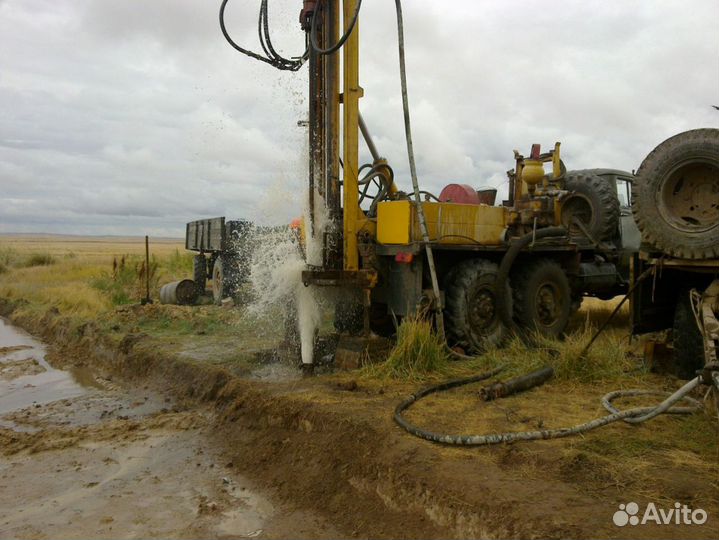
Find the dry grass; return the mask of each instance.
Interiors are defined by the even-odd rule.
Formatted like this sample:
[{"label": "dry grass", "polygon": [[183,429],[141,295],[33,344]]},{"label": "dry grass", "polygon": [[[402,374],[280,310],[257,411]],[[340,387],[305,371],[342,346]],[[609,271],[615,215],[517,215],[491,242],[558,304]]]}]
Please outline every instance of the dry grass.
[{"label": "dry grass", "polygon": [[[555,367],[555,377],[542,387],[492,402],[483,402],[478,395],[479,387],[492,382],[474,384],[428,397],[408,412],[410,421],[435,432],[458,434],[487,434],[573,426],[607,414],[600,404],[600,398],[611,390],[637,388],[672,392],[684,383],[675,378],[651,373],[629,338],[629,310],[626,304],[584,357],[579,355],[595,332],[615,308],[620,299],[604,302],[588,298],[579,313],[572,319],[568,335],[562,341],[534,335],[533,348],[517,337],[502,349],[494,349],[473,360],[443,362],[424,370],[403,369],[415,382],[407,389],[406,379],[388,382],[388,368],[365,371],[364,386],[387,389],[393,387],[403,392],[415,390],[418,383],[429,384],[444,379],[474,375],[499,365],[507,367],[495,380],[504,380],[545,365]],[[538,443],[517,444],[474,455],[472,459],[489,459],[523,477],[536,479],[551,476],[580,484],[585,491],[598,494],[614,490],[626,499],[642,499],[671,503],[679,500],[714,509],[719,498],[719,430],[715,413],[708,408],[690,416],[661,416],[643,425],[635,426],[619,422],[578,437]],[[619,408],[656,404],[661,398],[648,396],[616,401]],[[396,351],[404,353],[416,350],[401,340],[415,341],[416,331],[408,336],[402,334]],[[448,459],[461,458],[468,452],[461,448],[439,448]],[[401,366],[410,366],[417,363],[404,358]]]},{"label": "dry grass", "polygon": [[[139,271],[144,250],[144,239],[112,239],[72,237],[21,236],[0,236],[0,297],[10,300],[25,301],[25,311],[43,311],[52,307],[66,315],[80,319],[92,319],[120,304],[140,301],[142,294]],[[151,241],[151,253],[158,268],[150,294],[157,298],[159,283],[180,277],[191,275],[191,255],[184,253],[180,241],[165,241]],[[123,258],[127,261],[127,270],[122,276],[113,270],[113,262]]]},{"label": "dry grass", "polygon": [[384,363],[370,365],[365,368],[366,374],[373,377],[409,380],[421,380],[429,375],[447,372],[449,360],[446,348],[433,329],[431,319],[422,314],[404,318],[398,329],[397,343]]}]

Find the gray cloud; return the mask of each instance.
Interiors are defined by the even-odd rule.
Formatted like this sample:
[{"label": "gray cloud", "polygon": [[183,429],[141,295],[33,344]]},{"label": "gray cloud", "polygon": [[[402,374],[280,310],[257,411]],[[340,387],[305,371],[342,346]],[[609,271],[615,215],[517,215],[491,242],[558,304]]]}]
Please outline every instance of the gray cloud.
[{"label": "gray cloud", "polygon": [[[235,53],[222,39],[217,22],[217,3],[177,0],[102,2],[87,0],[3,0],[0,9],[0,231],[181,235],[186,220],[211,215],[251,218],[266,223],[282,223],[301,212],[307,144],[297,121],[305,118],[306,73],[281,73]],[[512,166],[512,149],[526,152],[534,141],[547,147],[562,140],[564,158],[570,168],[601,166],[634,169],[653,146],[678,131],[719,124],[719,114],[709,106],[719,102],[719,6],[713,0],[695,0],[690,4],[666,0],[648,2],[488,2],[405,2],[407,51],[414,132],[421,183],[435,192],[450,181],[506,187],[504,172]],[[405,188],[409,186],[399,87],[393,2],[365,1],[361,26],[363,111],[382,153],[388,156]],[[300,0],[273,0],[270,4],[275,43],[288,55],[299,52],[304,42],[296,22]],[[238,40],[254,48],[257,0],[232,0],[228,12],[229,27]]]}]

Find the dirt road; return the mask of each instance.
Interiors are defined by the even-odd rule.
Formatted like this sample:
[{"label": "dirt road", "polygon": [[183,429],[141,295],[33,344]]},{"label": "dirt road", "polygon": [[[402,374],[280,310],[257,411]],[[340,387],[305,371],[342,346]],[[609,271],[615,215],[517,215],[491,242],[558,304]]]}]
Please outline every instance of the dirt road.
[{"label": "dirt road", "polygon": [[83,369],[57,370],[47,363],[43,344],[0,319],[0,498],[0,537],[5,538],[224,538],[335,537],[344,535],[318,516],[280,504],[258,491],[210,441],[214,419],[209,409],[182,409],[168,396],[156,394],[145,388],[126,388]]}]

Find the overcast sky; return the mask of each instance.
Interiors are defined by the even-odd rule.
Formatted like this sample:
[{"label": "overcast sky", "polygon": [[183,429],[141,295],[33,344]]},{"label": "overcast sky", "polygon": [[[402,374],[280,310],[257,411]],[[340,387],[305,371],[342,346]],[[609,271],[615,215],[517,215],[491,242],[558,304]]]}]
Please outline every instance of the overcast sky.
[{"label": "overcast sky", "polygon": [[[306,132],[296,124],[306,118],[306,67],[299,73],[280,72],[236,53],[223,40],[217,23],[218,0],[0,0],[0,232],[182,235],[187,220],[222,215],[273,224],[286,222],[301,212],[301,196],[306,180]],[[719,0],[561,1],[404,0],[409,86],[420,183],[434,192],[450,181],[503,188],[515,148],[527,153],[533,141],[546,148],[561,140],[564,161],[570,169],[600,166],[633,170],[656,144],[681,130],[719,126],[719,68]],[[409,189],[397,66],[394,1],[365,0],[361,20],[361,83],[366,92],[360,107],[381,151],[394,167],[401,187]],[[273,40],[287,56],[299,54],[305,41],[296,21],[302,0],[270,0]],[[258,50],[255,27],[259,0],[230,0],[227,23],[239,42]]]}]

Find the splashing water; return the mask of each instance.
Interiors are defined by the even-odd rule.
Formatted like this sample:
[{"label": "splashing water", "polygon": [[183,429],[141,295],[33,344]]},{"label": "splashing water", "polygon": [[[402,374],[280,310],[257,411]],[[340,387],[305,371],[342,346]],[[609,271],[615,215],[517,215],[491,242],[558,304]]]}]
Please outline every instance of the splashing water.
[{"label": "splashing water", "polygon": [[[324,304],[320,289],[313,286],[305,287],[302,282],[301,275],[306,266],[293,232],[285,227],[268,231],[257,231],[250,270],[250,284],[254,300],[248,307],[248,313],[259,318],[279,308],[285,311],[289,319],[288,324],[294,324],[299,335],[301,346],[302,364],[312,364],[315,335],[321,321],[322,308]],[[315,220],[314,229],[309,222],[309,212],[305,210],[305,252],[308,264],[319,266],[322,264],[323,252],[322,239],[329,222],[324,202],[316,193]]]}]

